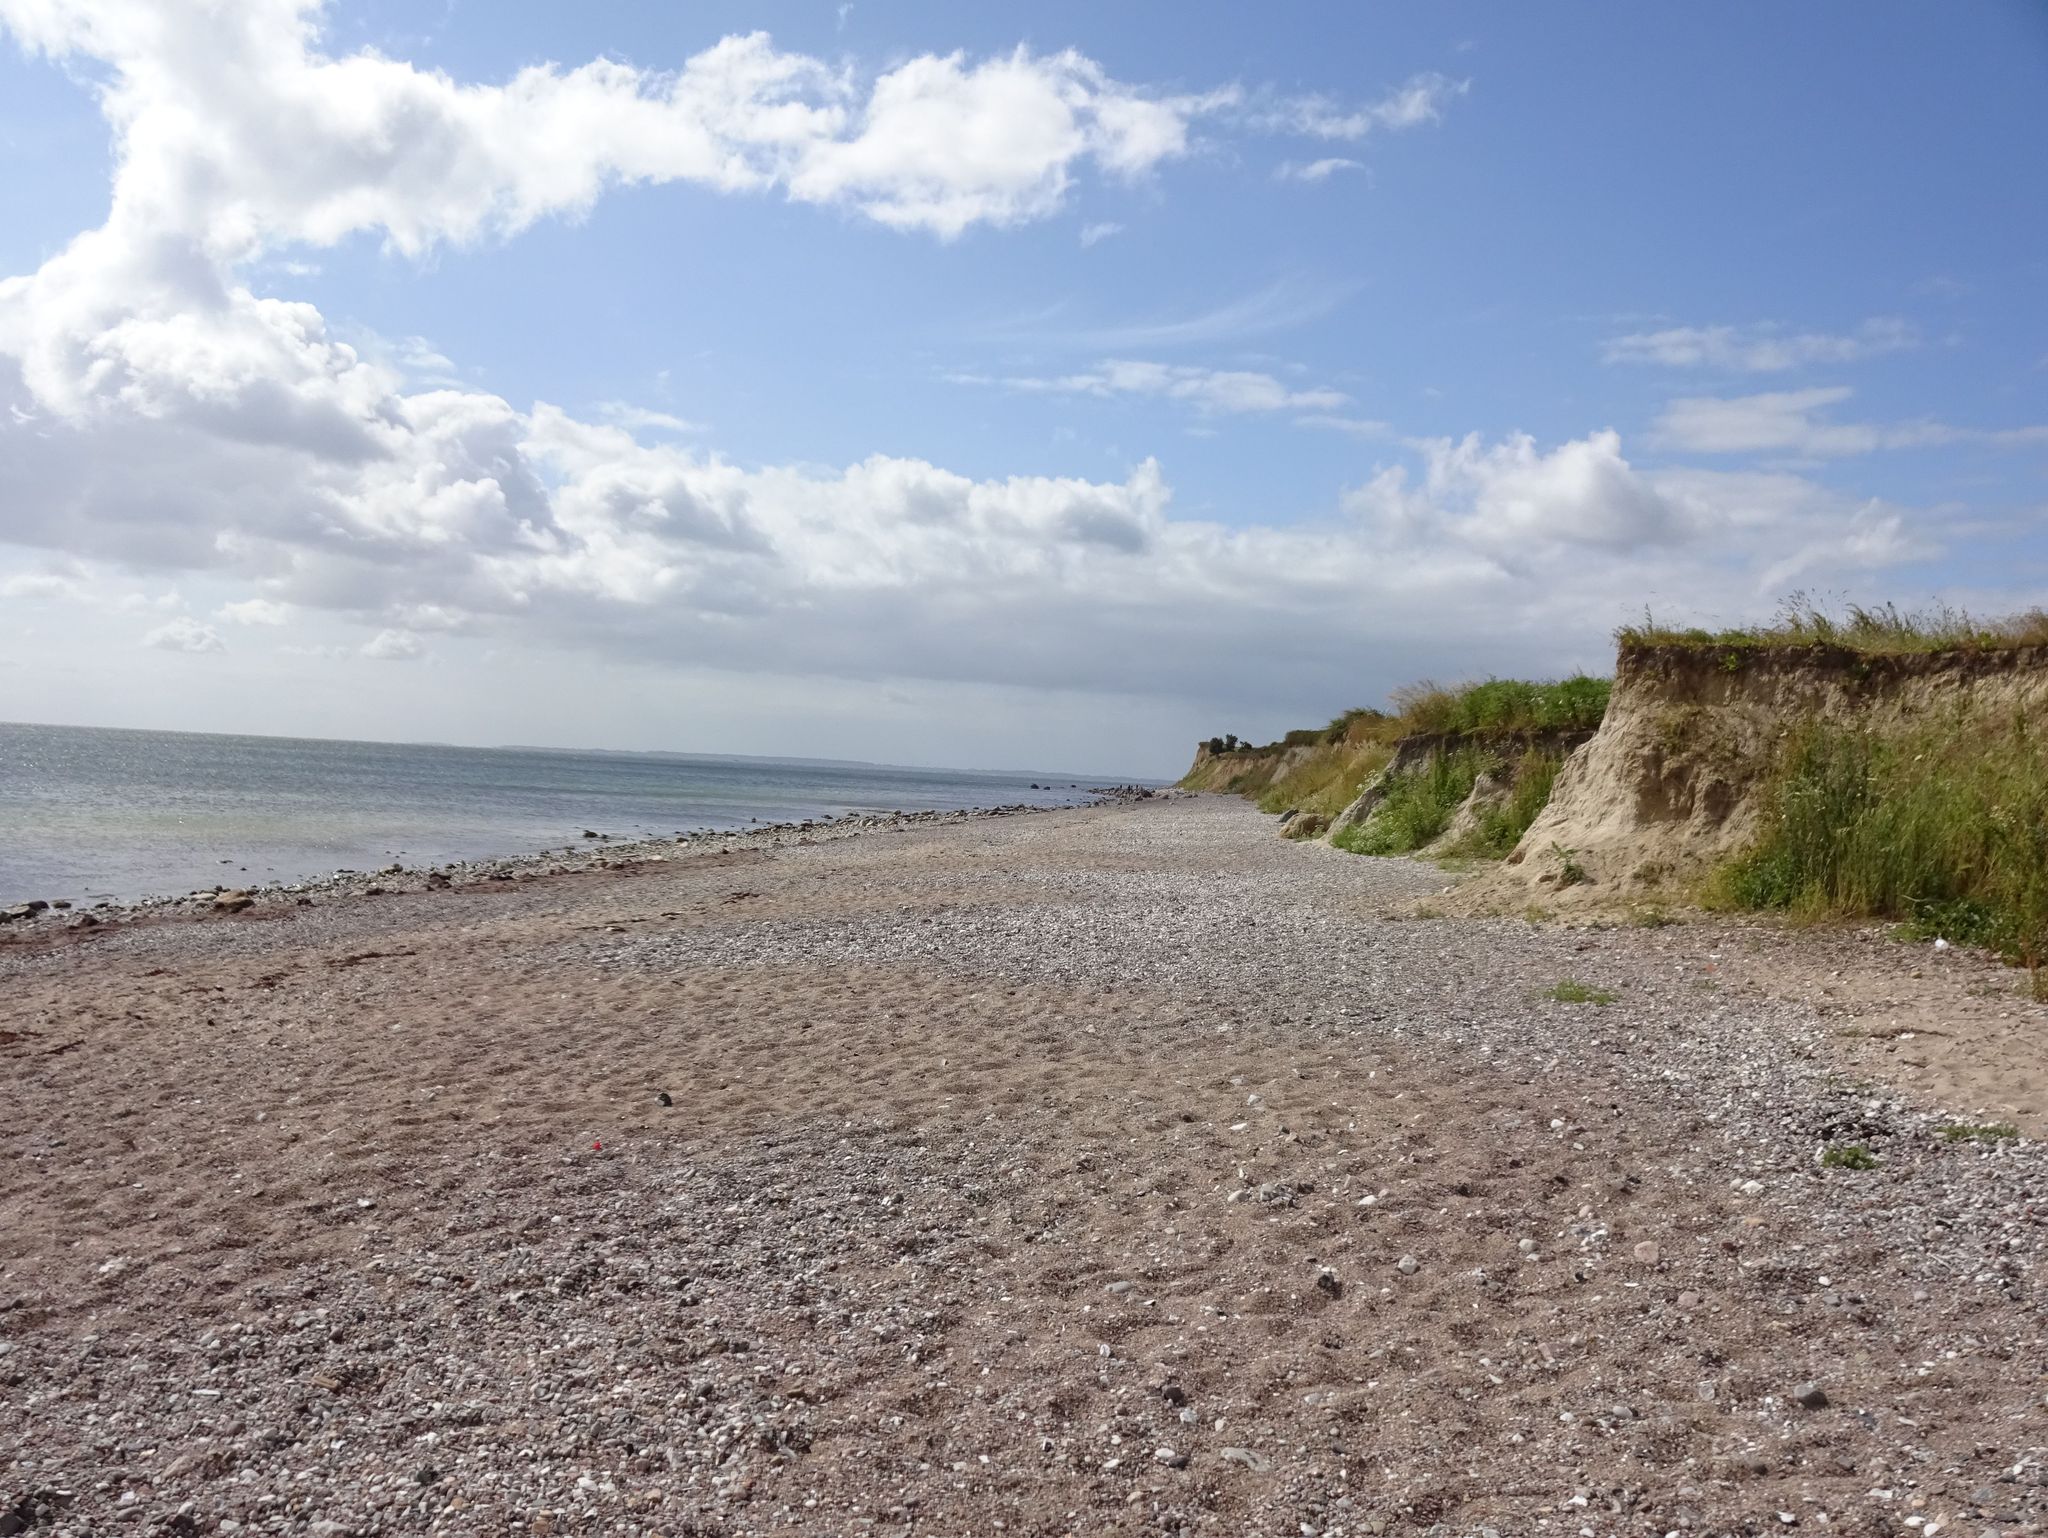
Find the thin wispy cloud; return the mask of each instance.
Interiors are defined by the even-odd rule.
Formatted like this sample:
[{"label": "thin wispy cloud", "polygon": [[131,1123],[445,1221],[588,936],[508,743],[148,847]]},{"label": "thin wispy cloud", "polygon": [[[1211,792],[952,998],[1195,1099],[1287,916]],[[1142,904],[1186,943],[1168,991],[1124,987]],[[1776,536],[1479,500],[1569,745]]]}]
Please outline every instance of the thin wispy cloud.
[{"label": "thin wispy cloud", "polygon": [[1603,361],[1612,364],[1655,365],[1670,368],[1703,368],[1739,372],[1779,372],[1820,364],[1839,365],[1915,348],[1923,344],[1919,330],[1899,317],[1873,317],[1848,333],[1796,332],[1768,324],[1744,326],[1675,327],[1614,337],[1603,345]]},{"label": "thin wispy cloud", "polygon": [[1768,454],[1814,460],[1837,459],[1887,450],[1937,447],[1962,443],[2008,448],[2048,445],[2048,424],[2000,428],[1962,426],[1931,419],[1884,423],[1835,420],[1830,410],[1849,400],[1855,392],[1844,385],[1795,391],[1772,392],[1736,397],[1684,397],[1669,402],[1652,425],[1652,440],[1664,447],[1704,454]]},{"label": "thin wispy cloud", "polygon": [[974,333],[974,340],[1006,344],[1024,343],[1106,353],[1222,343],[1280,334],[1329,317],[1357,292],[1357,284],[1324,282],[1303,278],[1286,278],[1222,303],[1181,313],[1095,324],[1075,324],[1067,318],[1072,305],[1062,303],[1031,316],[1012,319]]},{"label": "thin wispy cloud", "polygon": [[653,431],[681,434],[698,434],[708,430],[705,424],[689,420],[670,413],[620,401],[607,401],[599,404],[597,410],[605,420],[634,433]]},{"label": "thin wispy cloud", "polygon": [[962,374],[948,376],[961,383],[998,386],[1027,393],[1077,395],[1104,398],[1116,396],[1146,396],[1184,403],[1208,414],[1234,414],[1329,410],[1348,403],[1349,396],[1329,388],[1294,389],[1268,372],[1218,369],[1135,360],[1107,360],[1090,370],[1058,376],[1022,376],[1002,377]]},{"label": "thin wispy cloud", "polygon": [[1469,92],[1471,81],[1454,79],[1435,72],[1422,72],[1367,105],[1353,106],[1319,93],[1268,101],[1254,110],[1253,120],[1268,131],[1297,133],[1322,139],[1356,141],[1376,132],[1406,130],[1441,121],[1451,102]]},{"label": "thin wispy cloud", "polygon": [[1274,179],[1312,184],[1324,182],[1340,172],[1365,170],[1364,162],[1342,157],[1327,157],[1308,162],[1284,161],[1275,168]]},{"label": "thin wispy cloud", "polygon": [[1324,413],[1302,415],[1295,419],[1298,426],[1334,431],[1363,440],[1392,439],[1396,434],[1392,424],[1383,420]]}]

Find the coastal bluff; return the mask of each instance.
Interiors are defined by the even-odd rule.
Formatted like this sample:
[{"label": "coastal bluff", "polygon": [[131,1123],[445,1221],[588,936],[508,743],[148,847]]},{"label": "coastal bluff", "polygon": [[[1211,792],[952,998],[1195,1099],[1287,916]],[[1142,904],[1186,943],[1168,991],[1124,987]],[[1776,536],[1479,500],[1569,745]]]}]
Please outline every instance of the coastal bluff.
[{"label": "coastal bluff", "polygon": [[[1578,906],[1682,896],[1758,840],[1772,811],[1772,791],[1789,745],[1820,729],[1876,736],[1939,728],[1957,741],[2048,731],[2048,644],[1984,645],[1892,652],[1824,641],[1796,644],[1730,637],[1632,640],[1624,634],[1604,711],[1591,729],[1389,732],[1382,717],[1377,734],[1301,731],[1266,746],[1211,739],[1199,744],[1183,788],[1247,795],[1278,816],[1281,835],[1359,849],[1360,836],[1404,785],[1444,773],[1445,762],[1461,754],[1478,759],[1454,785],[1463,793],[1428,839],[1404,847],[1363,847],[1361,853],[1488,854],[1496,861],[1457,887],[1457,907],[1514,911],[1532,900]],[[1517,764],[1555,762],[1541,800],[1510,845],[1475,852],[1466,834],[1512,793]]]}]

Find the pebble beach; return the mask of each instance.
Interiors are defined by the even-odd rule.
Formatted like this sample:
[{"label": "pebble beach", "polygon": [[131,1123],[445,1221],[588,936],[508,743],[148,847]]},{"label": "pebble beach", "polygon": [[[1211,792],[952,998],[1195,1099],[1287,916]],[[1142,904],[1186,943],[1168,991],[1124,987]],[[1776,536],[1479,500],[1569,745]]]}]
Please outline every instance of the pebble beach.
[{"label": "pebble beach", "polygon": [[1010,816],[902,816],[438,872],[367,873],[221,907],[208,897],[74,920],[25,916],[0,956],[0,1533],[1242,1535],[2030,1534],[2048,1531],[2048,1164],[2038,1141],[2048,1028],[1994,963],[1954,954],[1934,968],[1879,938],[1698,921],[1641,929],[1433,916],[1443,870],[1283,842],[1241,801],[1169,795]]}]

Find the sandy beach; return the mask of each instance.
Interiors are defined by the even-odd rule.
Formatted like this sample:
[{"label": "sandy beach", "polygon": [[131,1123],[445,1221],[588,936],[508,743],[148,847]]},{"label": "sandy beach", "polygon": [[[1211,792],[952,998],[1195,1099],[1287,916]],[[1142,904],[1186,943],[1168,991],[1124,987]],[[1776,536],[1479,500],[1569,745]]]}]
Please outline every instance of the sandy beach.
[{"label": "sandy beach", "polygon": [[[1644,930],[1427,916],[1442,870],[1284,842],[1243,802],[1207,797],[896,826],[542,875],[260,901],[246,912],[54,929],[0,952],[0,1533],[1221,1535],[2010,1534],[2048,1532],[2048,1157],[2048,1022],[2006,968],[1867,935],[1697,921]],[[1558,1001],[1569,980],[1611,1002]]]}]

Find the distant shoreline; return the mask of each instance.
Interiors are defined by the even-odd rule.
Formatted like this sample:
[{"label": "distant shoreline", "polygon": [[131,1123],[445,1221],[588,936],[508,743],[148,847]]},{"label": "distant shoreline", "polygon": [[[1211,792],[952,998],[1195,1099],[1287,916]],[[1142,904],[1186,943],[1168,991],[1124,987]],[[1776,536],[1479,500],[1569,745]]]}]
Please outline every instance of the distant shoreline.
[{"label": "distant shoreline", "polygon": [[443,750],[454,752],[542,754],[667,761],[707,765],[784,766],[837,770],[872,770],[929,775],[997,776],[1073,782],[1080,785],[1128,780],[1134,784],[1162,787],[1173,782],[1169,777],[1133,777],[1111,772],[1081,772],[1063,769],[983,767],[808,756],[507,743],[466,743],[435,739],[394,739],[309,736],[300,734],[211,731],[189,728],[116,726],[91,723],[20,721],[0,718],[0,727],[239,740],[276,743]]},{"label": "distant shoreline", "polygon": [[336,871],[459,865],[525,856],[577,841],[585,828],[621,840],[660,840],[901,811],[962,810],[1014,804],[1075,804],[1113,780],[1022,771],[944,771],[735,757],[424,746],[0,723],[0,908],[36,900],[118,905],[226,886],[304,884]]},{"label": "distant shoreline", "polygon": [[488,858],[412,866],[397,863],[372,872],[341,868],[295,880],[193,889],[183,894],[154,894],[130,900],[105,899],[83,906],[61,897],[0,904],[0,945],[60,936],[87,939],[142,922],[188,919],[234,919],[340,899],[392,896],[668,863],[680,858],[761,852],[790,845],[831,842],[862,835],[1017,816],[1081,810],[1175,794],[1141,785],[1085,787],[1085,800],[1056,805],[1011,804],[959,809],[854,812],[725,831],[704,830],[667,837],[617,838],[590,829],[573,845]]}]

